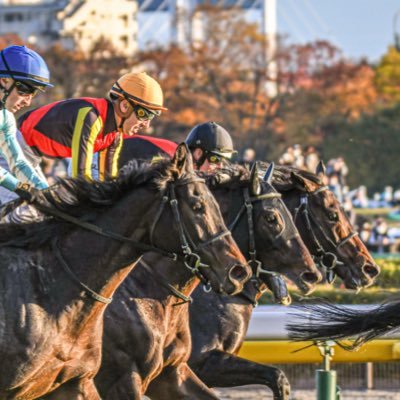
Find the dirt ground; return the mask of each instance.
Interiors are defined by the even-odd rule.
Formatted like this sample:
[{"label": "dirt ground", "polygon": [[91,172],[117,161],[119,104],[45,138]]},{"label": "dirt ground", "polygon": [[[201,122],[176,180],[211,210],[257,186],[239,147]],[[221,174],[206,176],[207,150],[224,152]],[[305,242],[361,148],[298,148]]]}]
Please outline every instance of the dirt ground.
[{"label": "dirt ground", "polygon": [[[273,398],[270,391],[269,393],[263,386],[249,386],[245,388],[221,389],[216,389],[216,391],[220,397],[221,400],[272,400]],[[376,391],[372,390],[368,391],[359,391],[347,390],[341,392],[341,400],[400,400],[400,392],[386,391]],[[316,395],[315,391],[297,390],[299,391],[293,390],[291,400],[316,400]]]}]

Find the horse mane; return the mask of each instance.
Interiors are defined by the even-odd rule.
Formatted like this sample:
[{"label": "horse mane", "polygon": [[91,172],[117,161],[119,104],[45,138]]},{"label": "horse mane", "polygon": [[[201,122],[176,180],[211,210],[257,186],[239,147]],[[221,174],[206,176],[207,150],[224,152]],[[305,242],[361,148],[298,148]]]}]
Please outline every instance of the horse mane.
[{"label": "horse mane", "polygon": [[[81,177],[60,179],[56,184],[47,189],[37,192],[37,203],[48,208],[60,211],[88,222],[94,221],[99,214],[114,204],[132,190],[143,185],[148,185],[156,191],[165,188],[167,184],[178,173],[169,159],[165,158],[155,163],[133,160],[122,168],[117,178],[105,182],[93,181],[88,181]],[[47,243],[53,238],[74,228],[71,224],[53,217],[49,217],[42,221],[23,224],[6,223],[0,225],[0,247],[10,246],[17,247],[36,248]],[[16,206],[21,202],[17,199]],[[186,178],[182,175],[179,180]]]},{"label": "horse mane", "polygon": [[[317,174],[305,170],[290,166],[276,165],[274,169],[272,180],[272,185],[279,191],[287,191],[295,189],[299,189],[298,179],[296,181],[296,176],[301,178],[306,181],[309,181],[319,186],[323,186],[323,183]],[[266,170],[270,164],[263,162],[259,162],[260,167],[262,170]]]},{"label": "horse mane", "polygon": [[229,163],[222,168],[216,170],[210,173],[204,174],[199,173],[206,181],[208,186],[215,189],[222,188],[228,188],[231,190],[248,186],[249,181],[250,177],[250,172],[245,166],[238,164]]}]

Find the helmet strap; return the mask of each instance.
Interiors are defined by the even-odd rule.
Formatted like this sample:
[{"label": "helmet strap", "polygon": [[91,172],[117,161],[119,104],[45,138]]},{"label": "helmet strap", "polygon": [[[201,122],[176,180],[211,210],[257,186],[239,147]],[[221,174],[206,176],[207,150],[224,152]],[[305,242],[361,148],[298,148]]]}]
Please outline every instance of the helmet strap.
[{"label": "helmet strap", "polygon": [[5,104],[7,99],[11,93],[15,86],[15,79],[13,74],[9,66],[5,57],[4,56],[4,52],[3,49],[0,53],[4,65],[9,73],[10,76],[13,80],[13,82],[9,89],[6,89],[1,83],[0,86],[0,90],[2,90],[4,94],[4,95],[0,102],[1,104],[1,108],[5,108]]},{"label": "helmet strap", "polygon": [[202,165],[203,165],[206,160],[207,155],[205,150],[201,149],[202,151],[202,156],[197,159],[198,160],[193,160],[198,170],[199,169],[200,169]]},{"label": "helmet strap", "polygon": [[6,101],[9,96],[14,88],[15,86],[15,81],[13,81],[13,82],[9,89],[8,89],[0,83],[0,89],[4,94],[1,100],[0,101],[0,108],[5,108]]},{"label": "helmet strap", "polygon": [[121,102],[127,99],[119,97],[118,98],[118,99],[113,102],[114,104],[114,109],[116,113],[121,119],[118,129],[121,131],[124,123],[125,123],[126,119],[127,119],[131,116],[133,112],[133,108],[128,101],[129,106],[125,112],[121,110]]}]

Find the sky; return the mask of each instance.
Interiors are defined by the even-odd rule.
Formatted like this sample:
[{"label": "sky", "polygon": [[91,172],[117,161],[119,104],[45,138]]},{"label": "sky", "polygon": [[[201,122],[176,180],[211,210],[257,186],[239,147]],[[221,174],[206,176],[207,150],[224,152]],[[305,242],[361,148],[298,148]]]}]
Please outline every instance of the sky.
[{"label": "sky", "polygon": [[356,60],[365,57],[374,62],[379,60],[393,42],[394,30],[400,35],[400,0],[277,0],[278,31],[282,33],[287,32],[295,42],[304,42],[321,38],[330,40],[343,50],[345,56]]},{"label": "sky", "polygon": [[[277,0],[277,13],[278,33],[287,34],[290,42],[303,43],[320,39],[326,39],[337,45],[343,51],[344,57],[356,60],[365,57],[372,62],[377,62],[387,50],[389,45],[393,44],[394,26],[395,21],[395,30],[400,34],[400,0]],[[139,38],[142,48],[149,37],[149,32],[154,32],[157,37],[166,39],[169,35],[169,24],[164,18],[153,15],[150,19],[139,16]],[[248,16],[250,20],[256,20],[260,18],[261,13],[252,11]]]},{"label": "sky", "polygon": [[[393,43],[394,29],[400,36],[400,0],[276,0],[277,8],[278,32],[282,34],[288,34],[291,42],[302,43],[319,39],[327,39],[342,49],[346,57],[356,60],[366,56],[370,62],[377,62],[387,50],[388,46]],[[169,21],[164,12],[158,15],[144,16],[142,12],[138,17],[139,23],[139,41],[140,47],[144,47],[146,42],[155,37],[168,41],[169,33]],[[259,19],[261,14],[254,11],[248,14],[250,19]],[[189,2],[194,0],[183,0]],[[4,1],[0,0],[0,5]]]}]

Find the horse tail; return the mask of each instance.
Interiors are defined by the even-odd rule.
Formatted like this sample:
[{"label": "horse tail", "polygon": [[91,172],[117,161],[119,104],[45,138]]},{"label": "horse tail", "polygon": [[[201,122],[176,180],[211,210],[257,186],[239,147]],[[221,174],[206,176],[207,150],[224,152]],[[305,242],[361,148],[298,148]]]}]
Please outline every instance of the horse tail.
[{"label": "horse tail", "polygon": [[343,307],[327,303],[320,305],[309,305],[301,306],[301,309],[310,312],[306,317],[297,313],[292,314],[295,318],[297,322],[287,324],[286,327],[289,332],[289,338],[296,340],[306,340],[323,341],[332,340],[337,341],[351,337],[355,337],[354,344],[348,345],[338,342],[339,345],[347,349],[356,349],[364,343],[398,328],[400,325],[400,298],[395,300],[389,301],[369,310],[360,310]]}]

